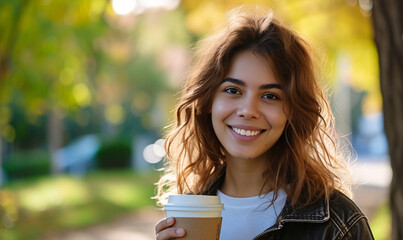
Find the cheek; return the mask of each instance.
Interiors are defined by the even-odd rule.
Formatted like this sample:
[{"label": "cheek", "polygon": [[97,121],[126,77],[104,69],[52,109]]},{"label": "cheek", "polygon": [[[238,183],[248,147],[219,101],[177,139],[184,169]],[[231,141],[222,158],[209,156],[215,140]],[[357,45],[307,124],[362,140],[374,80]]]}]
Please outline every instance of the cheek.
[{"label": "cheek", "polygon": [[211,119],[214,130],[216,132],[217,123],[221,117],[220,118],[221,112],[222,107],[219,101],[218,102],[216,98],[213,101],[211,108]]},{"label": "cheek", "polygon": [[287,117],[282,108],[278,108],[270,114],[267,115],[267,118],[273,127],[285,129],[284,128],[287,122]]},{"label": "cheek", "polygon": [[230,110],[231,112],[231,105],[229,102],[219,98],[215,98],[212,104],[211,112],[213,117],[224,117]]},{"label": "cheek", "polygon": [[283,106],[282,104],[280,108],[279,106],[277,118],[279,123],[284,126],[286,125],[288,113],[289,112],[288,108],[284,103]]}]

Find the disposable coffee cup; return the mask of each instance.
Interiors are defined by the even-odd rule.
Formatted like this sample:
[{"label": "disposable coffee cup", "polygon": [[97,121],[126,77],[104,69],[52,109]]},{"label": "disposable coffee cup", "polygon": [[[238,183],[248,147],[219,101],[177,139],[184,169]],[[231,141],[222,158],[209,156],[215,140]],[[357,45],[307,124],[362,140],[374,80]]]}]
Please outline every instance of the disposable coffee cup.
[{"label": "disposable coffee cup", "polygon": [[180,239],[191,240],[218,240],[220,236],[222,218],[221,213],[224,208],[220,201],[220,196],[198,195],[170,195],[167,202],[164,207],[165,214],[167,218],[174,217],[176,221],[174,227],[182,228],[185,229],[186,233],[185,237]]}]

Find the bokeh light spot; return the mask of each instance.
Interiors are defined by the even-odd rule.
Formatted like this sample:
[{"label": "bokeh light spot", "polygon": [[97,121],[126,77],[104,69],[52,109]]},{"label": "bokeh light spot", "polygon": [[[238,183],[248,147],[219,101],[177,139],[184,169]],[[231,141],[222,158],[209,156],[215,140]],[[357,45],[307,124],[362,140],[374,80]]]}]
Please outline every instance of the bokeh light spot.
[{"label": "bokeh light spot", "polygon": [[113,104],[115,105],[110,105],[106,107],[105,116],[106,120],[111,123],[117,125],[118,125],[124,122],[125,118],[125,113],[123,107],[117,104]]},{"label": "bokeh light spot", "polygon": [[81,106],[86,106],[90,105],[91,101],[91,96],[87,86],[83,83],[77,83],[73,88],[73,95],[77,103]]},{"label": "bokeh light spot", "polygon": [[10,121],[11,117],[11,112],[7,107],[3,106],[1,106],[0,109],[0,124],[6,124]]},{"label": "bokeh light spot", "polygon": [[165,156],[166,153],[164,147],[165,140],[164,139],[160,139],[156,141],[154,145],[153,143],[153,151],[155,155],[161,158]]},{"label": "bokeh light spot", "polygon": [[159,139],[153,144],[151,144],[145,147],[143,151],[143,156],[146,162],[153,164],[157,163],[161,161],[165,155],[165,151],[164,146],[165,140],[163,139]]},{"label": "bokeh light spot", "polygon": [[128,14],[134,10],[136,6],[136,0],[113,0],[112,3],[112,7],[116,14],[117,13],[119,15],[124,15]]},{"label": "bokeh light spot", "polygon": [[5,140],[9,142],[13,142],[16,136],[15,129],[10,125],[6,125],[1,128],[0,127],[1,132],[0,132],[2,136],[3,136]]}]

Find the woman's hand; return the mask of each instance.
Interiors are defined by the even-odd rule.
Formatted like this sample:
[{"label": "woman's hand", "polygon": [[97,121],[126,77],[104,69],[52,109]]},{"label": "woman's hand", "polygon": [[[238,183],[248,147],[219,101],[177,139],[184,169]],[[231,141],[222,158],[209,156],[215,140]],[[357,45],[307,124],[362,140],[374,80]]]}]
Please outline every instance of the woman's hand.
[{"label": "woman's hand", "polygon": [[167,219],[163,219],[158,222],[155,227],[156,235],[156,239],[159,240],[168,240],[174,238],[179,238],[184,236],[186,231],[182,228],[173,228],[174,222],[175,224],[175,219],[173,218],[169,218]]}]

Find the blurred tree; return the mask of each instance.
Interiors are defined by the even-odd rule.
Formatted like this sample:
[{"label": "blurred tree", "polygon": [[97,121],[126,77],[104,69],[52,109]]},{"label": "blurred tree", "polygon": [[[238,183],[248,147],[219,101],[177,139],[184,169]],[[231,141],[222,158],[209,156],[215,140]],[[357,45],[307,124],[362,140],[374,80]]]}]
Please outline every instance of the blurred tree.
[{"label": "blurred tree", "polygon": [[[65,144],[66,134],[73,134],[71,121],[82,128],[96,125],[100,127],[94,131],[112,134],[123,131],[128,134],[146,130],[157,130],[162,123],[154,118],[164,118],[167,106],[160,107],[168,102],[164,94],[172,91],[167,81],[167,75],[159,59],[164,50],[172,46],[181,46],[189,43],[188,34],[182,22],[183,14],[179,11],[172,12],[156,11],[139,15],[118,16],[112,9],[110,1],[104,0],[81,1],[77,0],[68,1],[46,0],[31,1],[21,0],[5,0],[0,2],[0,77],[0,141],[17,142],[18,150],[27,145],[21,144],[23,137],[30,137],[25,134],[28,126],[42,126],[45,118],[48,132],[39,139],[46,142],[51,152]],[[58,170],[53,163],[55,173]],[[132,131],[125,131],[131,127]]]},{"label": "blurred tree", "polygon": [[[203,35],[214,31],[223,19],[226,11],[240,4],[256,4],[254,0],[183,0],[180,9],[169,13],[157,10],[138,15],[134,14],[118,16],[113,11],[109,0],[73,1],[41,0],[36,1],[18,0],[1,0],[0,5],[0,58],[1,68],[0,97],[0,141],[18,142],[25,131],[17,129],[17,117],[25,120],[32,125],[42,125],[43,119],[47,120],[47,132],[44,136],[52,151],[65,142],[66,136],[75,133],[71,120],[80,127],[97,126],[105,133],[109,134],[119,131],[131,132],[158,129],[162,124],[160,119],[165,119],[174,102],[171,94],[182,82],[186,75],[187,69],[183,67],[189,62],[188,46]],[[272,8],[277,15],[314,43],[317,49],[330,57],[330,61],[320,62],[326,69],[325,80],[335,80],[335,73],[332,69],[340,52],[347,52],[351,60],[351,84],[368,92],[368,96],[377,96],[377,66],[373,65],[376,54],[375,48],[370,40],[372,33],[367,12],[358,6],[358,0],[297,0],[279,1],[269,0],[257,2]],[[14,105],[25,111],[17,114]]]},{"label": "blurred tree", "polygon": [[[101,35],[106,27],[105,21],[100,21],[107,1],[101,1],[101,6],[94,7],[95,3],[99,5],[100,1],[85,2],[75,1],[64,2],[56,1],[21,1],[2,1],[0,12],[3,19],[4,37],[1,42],[1,62],[2,72],[1,79],[3,96],[8,96],[7,100],[3,97],[2,105],[6,105],[8,101],[13,101],[19,106],[24,106],[26,120],[32,123],[36,122],[39,116],[48,115],[48,138],[49,148],[52,153],[62,146],[63,138],[61,121],[64,116],[83,107],[89,106],[92,102],[90,89],[92,75],[91,68],[91,45],[93,40]],[[15,133],[15,126],[10,125],[11,116],[8,121],[4,121],[2,135],[6,140],[13,141],[16,136],[12,136],[3,130],[8,126]],[[58,171],[56,164],[52,164],[54,172]]]},{"label": "blurred tree", "polygon": [[403,62],[403,3],[399,0],[374,0],[373,15],[373,19],[375,31],[375,41],[378,48],[380,69],[380,78],[383,101],[383,107],[386,135],[388,140],[391,165],[393,173],[390,189],[390,200],[392,219],[392,240],[403,239],[403,137]]},{"label": "blurred tree", "polygon": [[[0,15],[0,27],[2,34],[0,45],[0,186],[2,185],[3,177],[3,173],[1,168],[3,159],[3,138],[10,141],[14,139],[14,129],[9,124],[11,117],[11,112],[6,104],[10,98],[9,87],[7,83],[10,73],[10,65],[12,54],[18,34],[17,28],[19,28],[22,14],[25,9],[25,4],[16,4],[11,1],[0,1],[0,7],[3,11]],[[11,22],[4,20],[8,18],[11,19]],[[9,25],[7,29],[7,24]]]}]

